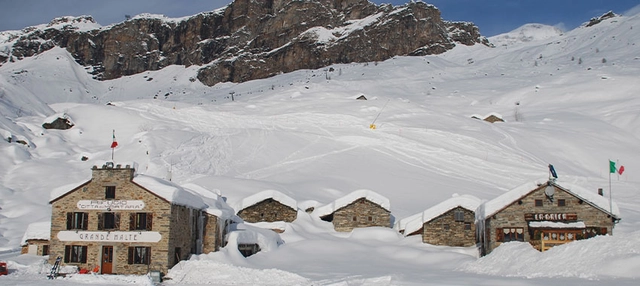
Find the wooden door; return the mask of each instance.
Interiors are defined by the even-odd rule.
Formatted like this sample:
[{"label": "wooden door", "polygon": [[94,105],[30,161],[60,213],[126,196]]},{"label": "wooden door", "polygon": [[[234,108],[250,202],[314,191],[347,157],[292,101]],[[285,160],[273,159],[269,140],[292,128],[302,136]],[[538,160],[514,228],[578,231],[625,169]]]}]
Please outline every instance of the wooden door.
[{"label": "wooden door", "polygon": [[102,267],[101,265],[102,274],[112,274],[113,254],[113,246],[103,246],[102,253]]}]

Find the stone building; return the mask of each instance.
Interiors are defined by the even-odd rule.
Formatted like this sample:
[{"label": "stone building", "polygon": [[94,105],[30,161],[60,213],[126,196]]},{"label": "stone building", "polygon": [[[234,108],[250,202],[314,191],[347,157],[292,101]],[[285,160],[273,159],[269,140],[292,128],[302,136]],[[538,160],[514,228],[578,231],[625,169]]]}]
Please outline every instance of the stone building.
[{"label": "stone building", "polygon": [[171,267],[192,254],[214,251],[221,245],[224,228],[227,224],[227,220],[215,215],[216,211],[204,202],[201,196],[172,183],[158,178],[137,174],[134,166],[128,165],[124,166],[107,163],[100,168],[93,166],[91,179],[72,189],[57,189],[52,192],[50,203],[52,207],[50,246],[50,264],[58,257],[62,257],[63,265],[74,265],[79,268],[92,269],[98,265],[102,274],[143,274],[155,269],[164,273]]},{"label": "stone building", "polygon": [[21,248],[21,254],[26,254],[39,255],[44,256],[49,254],[50,225],[50,221],[46,221],[42,222],[38,222],[29,224],[22,239]]},{"label": "stone building", "polygon": [[246,222],[254,223],[263,222],[293,222],[297,217],[297,213],[298,209],[296,201],[290,197],[280,192],[273,190],[266,190],[243,199],[235,209],[238,210],[237,215]]},{"label": "stone building", "polygon": [[562,186],[554,180],[541,180],[525,184],[479,206],[477,218],[479,239],[482,245],[482,255],[488,254],[502,243],[512,241],[521,241],[528,242],[536,249],[544,251],[554,246],[563,244],[576,240],[589,238],[598,235],[612,234],[614,226],[620,219],[619,210],[616,204],[597,194],[596,190],[590,191],[576,185],[562,182]]},{"label": "stone building", "polygon": [[417,235],[422,235],[422,242],[436,245],[441,245],[467,247],[476,245],[475,211],[482,201],[474,196],[467,195],[457,196],[457,195],[428,209],[421,213],[411,216],[396,223],[396,228],[406,236]]},{"label": "stone building", "polygon": [[351,231],[355,228],[379,226],[380,227],[391,227],[390,203],[388,199],[370,190],[357,190],[327,205],[315,209],[313,213],[325,221],[332,222],[336,231],[343,232],[347,232]]}]

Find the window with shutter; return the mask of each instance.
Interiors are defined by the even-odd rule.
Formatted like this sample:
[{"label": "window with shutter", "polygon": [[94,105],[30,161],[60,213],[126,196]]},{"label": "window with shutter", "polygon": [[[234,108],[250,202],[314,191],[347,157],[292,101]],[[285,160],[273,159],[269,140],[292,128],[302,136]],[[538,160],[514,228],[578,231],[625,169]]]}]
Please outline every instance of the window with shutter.
[{"label": "window with shutter", "polygon": [[65,252],[64,261],[65,263],[69,263],[70,262],[71,252],[71,246],[69,245],[65,245]]},{"label": "window with shutter", "polygon": [[147,213],[146,216],[146,229],[147,231],[151,231],[152,229],[152,227],[153,213]]},{"label": "window with shutter", "polygon": [[68,212],[67,215],[67,230],[75,230],[73,229],[87,230],[88,220],[88,213],[80,212]]},{"label": "window with shutter", "polygon": [[150,247],[129,247],[128,252],[129,252],[128,263],[131,264],[141,264],[148,265],[150,261]]},{"label": "window with shutter", "polygon": [[99,223],[98,224],[98,229],[101,230],[119,230],[120,228],[120,214],[118,213],[106,212],[104,213],[99,213],[98,216]]}]

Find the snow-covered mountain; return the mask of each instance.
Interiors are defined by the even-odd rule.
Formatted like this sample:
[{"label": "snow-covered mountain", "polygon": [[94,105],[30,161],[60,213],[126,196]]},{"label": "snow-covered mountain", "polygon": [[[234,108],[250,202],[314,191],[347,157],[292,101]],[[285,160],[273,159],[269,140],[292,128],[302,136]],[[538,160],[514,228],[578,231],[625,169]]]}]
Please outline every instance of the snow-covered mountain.
[{"label": "snow-covered mountain", "polygon": [[510,32],[497,35],[488,38],[490,42],[496,46],[507,46],[516,44],[542,40],[546,40],[551,38],[555,38],[563,34],[563,31],[556,27],[542,24],[530,23],[531,24],[526,24]]},{"label": "snow-covered mountain", "polygon": [[[392,229],[363,229],[348,233],[335,233],[328,224],[302,210],[281,236],[285,243],[274,251],[262,252],[247,259],[237,257],[230,248],[178,264],[170,273],[174,280],[166,284],[373,285],[464,285],[473,284],[570,285],[599,284],[636,285],[640,263],[640,174],[640,98],[640,53],[640,15],[607,19],[598,24],[554,35],[538,33],[533,40],[505,46],[459,46],[439,56],[398,57],[382,62],[334,65],[319,70],[302,70],[240,84],[224,83],[208,87],[193,79],[199,67],[170,66],[160,70],[98,82],[63,49],[55,47],[37,56],[6,63],[0,69],[0,132],[0,164],[0,257],[10,258],[12,269],[20,269],[4,279],[15,285],[47,284],[37,274],[42,263],[34,258],[14,256],[29,223],[49,220],[51,210],[48,201],[51,190],[87,180],[91,166],[110,160],[113,129],[120,145],[115,149],[115,161],[136,161],[139,172],[220,193],[231,206],[260,191],[276,190],[307,206],[322,206],[357,189],[369,189],[389,199],[392,215],[398,220],[430,208],[456,194],[472,195],[486,201],[522,184],[548,175],[547,164],[554,164],[560,180],[595,191],[599,188],[610,189],[623,217],[611,236],[575,242],[540,253],[522,244],[510,243],[479,260],[474,249],[427,246],[414,237],[404,238]],[[141,278],[95,278],[79,276],[63,281],[69,284],[124,284]],[[46,130],[41,125],[59,116],[67,117],[76,125],[68,130]],[[501,114],[505,122],[493,124],[471,118],[475,114]],[[623,176],[610,175],[608,160],[617,161],[627,169]],[[368,100],[355,100],[363,94]]]}]

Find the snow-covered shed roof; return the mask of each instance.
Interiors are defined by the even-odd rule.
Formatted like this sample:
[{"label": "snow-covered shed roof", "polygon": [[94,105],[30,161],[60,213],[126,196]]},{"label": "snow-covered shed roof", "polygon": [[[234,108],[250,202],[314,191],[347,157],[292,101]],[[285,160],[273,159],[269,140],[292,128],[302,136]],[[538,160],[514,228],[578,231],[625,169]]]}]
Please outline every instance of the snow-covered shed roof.
[{"label": "snow-covered shed roof", "polygon": [[29,224],[22,238],[21,242],[21,246],[27,245],[27,240],[49,240],[50,236],[51,222],[49,221],[45,221],[41,222],[37,222]]},{"label": "snow-covered shed roof", "polygon": [[[404,234],[408,235],[420,229],[424,224],[453,209],[459,207],[475,212],[482,201],[477,197],[470,195],[454,195],[454,196],[430,208],[419,214],[408,217],[406,221],[402,222],[402,220],[398,222],[399,229],[405,229]],[[404,224],[404,228],[399,228],[403,226]]]},{"label": "snow-covered shed roof", "polygon": [[619,208],[615,202],[609,203],[609,200],[599,195],[594,191],[590,191],[577,185],[562,181],[560,187],[558,180],[555,182],[551,181],[547,178],[543,178],[535,181],[525,183],[503,194],[492,200],[486,202],[479,207],[476,216],[480,219],[485,219],[493,215],[516,201],[549,182],[556,187],[573,195],[581,199],[585,202],[597,208],[606,213],[612,214],[614,217],[619,218],[620,214]]},{"label": "snow-covered shed roof", "polygon": [[367,200],[379,205],[386,210],[390,212],[390,203],[389,199],[377,193],[370,190],[364,189],[360,189],[362,190],[357,190],[326,205],[316,208],[313,213],[321,217],[331,214],[340,209],[348,205],[361,198],[365,198]]},{"label": "snow-covered shed roof", "polygon": [[237,204],[234,208],[237,213],[242,210],[263,201],[268,199],[272,199],[276,201],[297,211],[298,210],[297,203],[294,199],[276,190],[265,190],[245,198]]}]

